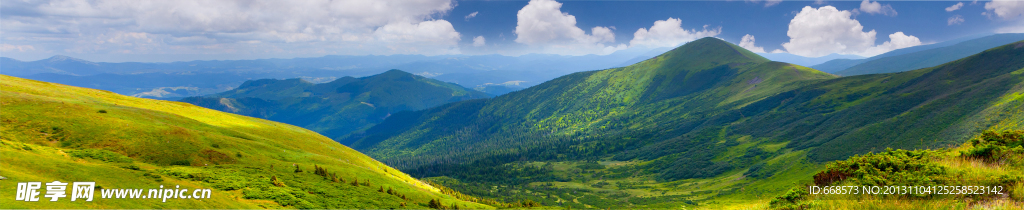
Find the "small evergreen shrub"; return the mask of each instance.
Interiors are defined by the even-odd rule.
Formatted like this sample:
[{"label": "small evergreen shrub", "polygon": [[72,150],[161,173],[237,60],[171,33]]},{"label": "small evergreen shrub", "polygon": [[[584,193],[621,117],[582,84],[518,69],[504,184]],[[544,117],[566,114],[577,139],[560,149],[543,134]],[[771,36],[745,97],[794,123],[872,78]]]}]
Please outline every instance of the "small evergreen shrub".
[{"label": "small evergreen shrub", "polygon": [[1019,154],[1024,153],[1024,131],[1018,131],[1006,131],[1002,132],[986,131],[981,135],[972,139],[966,143],[969,149],[960,152],[962,157],[979,158],[988,161],[997,161],[1006,158],[1008,154],[1013,153]]},{"label": "small evergreen shrub", "polygon": [[191,164],[189,160],[176,160],[172,162],[171,161],[170,165],[185,166],[191,166]]},{"label": "small evergreen shrub", "polygon": [[769,204],[769,209],[780,209],[791,210],[808,209],[810,208],[809,204],[801,201],[806,201],[808,193],[803,187],[796,187],[791,189],[783,195],[772,199]]},{"label": "small evergreen shrub", "polygon": [[80,158],[89,158],[98,160],[106,162],[121,163],[131,163],[132,159],[118,153],[110,151],[99,149],[86,149],[82,150],[71,150],[67,152],[70,156]]}]

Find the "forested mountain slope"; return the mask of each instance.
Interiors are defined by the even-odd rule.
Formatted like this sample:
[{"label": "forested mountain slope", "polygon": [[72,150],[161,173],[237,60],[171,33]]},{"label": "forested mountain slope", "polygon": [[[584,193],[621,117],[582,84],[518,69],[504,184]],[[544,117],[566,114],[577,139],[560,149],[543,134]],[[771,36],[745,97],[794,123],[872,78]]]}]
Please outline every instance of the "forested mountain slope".
[{"label": "forested mountain slope", "polygon": [[[739,116],[731,114],[747,104],[833,76],[801,66],[769,61],[735,45],[713,38],[706,38],[689,43],[662,55],[628,67],[577,73],[561,77],[534,87],[487,100],[473,100],[445,105],[423,111],[399,113],[363,134],[355,134],[341,142],[403,168],[409,169],[436,164],[462,164],[489,157],[510,156],[534,159],[591,159],[617,155],[621,156],[654,143],[683,138],[689,139],[688,134],[736,120]],[[696,146],[716,142],[708,140],[657,153],[663,155],[679,153]],[[694,164],[705,164],[711,157],[703,157]]]},{"label": "forested mountain slope", "polygon": [[818,161],[843,159],[851,155],[881,150],[887,147],[900,148],[924,148],[958,144],[988,128],[1004,129],[1020,127],[1022,120],[1022,88],[1024,61],[1024,41],[987,50],[969,57],[934,67],[901,73],[854,76],[821,82],[777,95],[750,105],[741,110],[742,115],[749,116],[744,123],[735,125],[735,129],[754,135],[793,140],[788,145],[797,149],[814,148],[809,156]]},{"label": "forested mountain slope", "polygon": [[679,168],[701,168],[713,165],[710,160],[719,144],[747,135],[757,139],[785,142],[794,149],[813,148],[809,156],[818,161],[833,160],[890,146],[901,148],[936,146],[960,141],[981,130],[996,125],[1016,126],[1013,111],[1020,111],[1018,95],[1022,76],[1017,72],[1024,64],[1020,49],[1015,45],[1009,45],[937,67],[897,74],[871,75],[833,79],[827,74],[789,64],[770,62],[718,39],[703,39],[688,44],[661,56],[629,67],[572,74],[532,88],[488,100],[472,100],[417,112],[401,113],[362,134],[343,140],[348,145],[402,168],[410,169],[433,164],[464,164],[490,156],[511,156],[532,159],[587,159],[613,156],[617,159],[658,159],[670,156],[680,164]]}]

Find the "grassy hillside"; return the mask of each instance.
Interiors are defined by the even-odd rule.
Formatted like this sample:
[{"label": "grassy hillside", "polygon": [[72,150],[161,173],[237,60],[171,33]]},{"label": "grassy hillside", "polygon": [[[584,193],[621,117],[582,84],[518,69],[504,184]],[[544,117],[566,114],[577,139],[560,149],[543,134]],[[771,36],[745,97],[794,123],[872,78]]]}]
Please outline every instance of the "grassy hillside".
[{"label": "grassy hillside", "polygon": [[734,128],[756,137],[769,137],[787,140],[789,148],[800,149],[813,148],[808,154],[815,161],[839,160],[855,154],[880,151],[887,147],[907,149],[918,148],[936,148],[951,144],[958,144],[987,129],[1005,129],[1020,128],[1024,119],[1021,112],[1024,101],[1020,96],[1024,90],[1024,79],[1021,75],[1024,61],[1024,43],[1019,42],[988,50],[966,58],[930,68],[895,74],[864,75],[825,81],[776,95],[743,108],[741,114],[749,117],[743,123],[735,124]]},{"label": "grassy hillside", "polygon": [[315,84],[298,79],[279,80],[267,79],[246,82],[234,90],[203,97],[186,98],[181,101],[217,110],[267,119],[299,126],[318,132],[326,136],[337,139],[351,132],[367,128],[382,121],[393,113],[406,110],[419,110],[450,102],[487,97],[484,93],[462,87],[458,85],[439,81],[396,70],[392,70],[381,74],[362,78],[344,77],[327,83]]},{"label": "grassy hillside", "polygon": [[963,142],[984,130],[1020,129],[1023,120],[1024,90],[1024,43],[1011,44],[939,66],[902,73],[836,78],[828,74],[798,66],[767,61],[729,43],[710,38],[689,43],[658,57],[628,67],[572,74],[530,88],[491,99],[464,101],[422,111],[398,113],[361,135],[341,140],[358,150],[417,176],[440,176],[430,179],[472,194],[497,197],[520,196],[549,205],[581,207],[642,207],[721,206],[757,203],[764,195],[786,191],[791,183],[808,179],[828,161],[886,149],[938,148]]},{"label": "grassy hillside", "polygon": [[[0,197],[14,198],[17,182],[95,181],[101,189],[135,188],[154,188],[173,186],[192,189],[207,188],[213,189],[211,199],[180,199],[163,202],[159,199],[99,199],[99,188],[92,202],[71,202],[68,197],[55,202],[33,202],[3,201],[4,208],[263,208],[426,208],[430,200],[439,199],[445,205],[456,204],[461,207],[486,208],[492,207],[463,201],[441,194],[440,190],[314,132],[290,125],[215,111],[183,103],[136,98],[103,91],[36,81],[0,75],[0,158],[0,176],[8,178],[0,181]],[[393,193],[379,192],[378,189],[391,189]]]},{"label": "grassy hillside", "polygon": [[[770,209],[1020,209],[1024,204],[1024,155],[1024,131],[1018,131],[986,132],[957,147],[934,150],[889,150],[884,152],[867,154],[829,163],[825,169],[815,174],[813,182],[804,182],[767,203]],[[955,188],[928,190],[918,189],[905,192],[901,195],[865,195],[863,190],[846,188],[841,191],[825,194],[820,191],[811,192],[814,188],[826,186],[983,186],[984,188],[968,188],[966,192]]]}]

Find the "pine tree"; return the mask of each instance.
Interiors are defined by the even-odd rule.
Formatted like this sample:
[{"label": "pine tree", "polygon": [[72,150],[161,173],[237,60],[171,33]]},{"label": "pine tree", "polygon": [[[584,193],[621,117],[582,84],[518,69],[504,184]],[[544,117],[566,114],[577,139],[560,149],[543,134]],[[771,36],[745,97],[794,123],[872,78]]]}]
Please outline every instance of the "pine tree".
[{"label": "pine tree", "polygon": [[428,207],[434,209],[440,209],[441,204],[440,206],[439,202],[434,199],[431,199],[428,203]]},{"label": "pine tree", "polygon": [[299,165],[296,164],[296,166],[295,164],[296,168],[294,172],[297,173],[303,172],[299,166]]},{"label": "pine tree", "polygon": [[352,186],[359,186],[359,183],[357,178],[354,178],[354,179],[351,183]]},{"label": "pine tree", "polygon": [[381,186],[378,191],[379,192],[383,192],[381,193],[385,192],[382,186]]}]

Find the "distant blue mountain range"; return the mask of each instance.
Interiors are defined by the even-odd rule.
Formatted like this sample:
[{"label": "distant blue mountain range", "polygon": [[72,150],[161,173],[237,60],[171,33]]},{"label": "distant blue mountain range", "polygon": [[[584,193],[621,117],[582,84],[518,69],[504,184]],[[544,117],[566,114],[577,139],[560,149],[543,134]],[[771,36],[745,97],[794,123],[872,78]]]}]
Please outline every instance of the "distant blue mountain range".
[{"label": "distant blue mountain range", "polygon": [[989,34],[964,37],[944,42],[899,49],[865,59],[836,59],[810,67],[826,72],[844,76],[850,76],[867,74],[890,73],[908,71],[937,65],[969,56],[997,46],[1024,40],[1024,34]]},{"label": "distant blue mountain range", "polygon": [[639,59],[651,53],[651,49],[629,49],[606,55],[567,56],[543,54],[530,54],[519,56],[487,55],[447,55],[435,56],[409,55],[327,56],[312,58],[196,61],[161,63],[144,63],[134,62],[116,63],[92,62],[65,56],[58,56],[36,61],[22,61],[0,56],[0,74],[71,85],[106,90],[132,96],[176,100],[184,97],[206,95],[233,89],[247,80],[300,78],[315,83],[327,82],[346,76],[360,77],[378,74],[391,69],[397,69],[497,95],[535,85],[553,78],[574,72],[604,69],[628,65],[627,61]]},{"label": "distant blue mountain range", "polygon": [[797,55],[786,53],[756,53],[770,60],[775,61],[790,63],[808,67],[819,64],[824,63],[831,60],[840,59],[864,59],[865,57],[860,56],[856,55],[832,54],[820,57],[805,57]]}]

